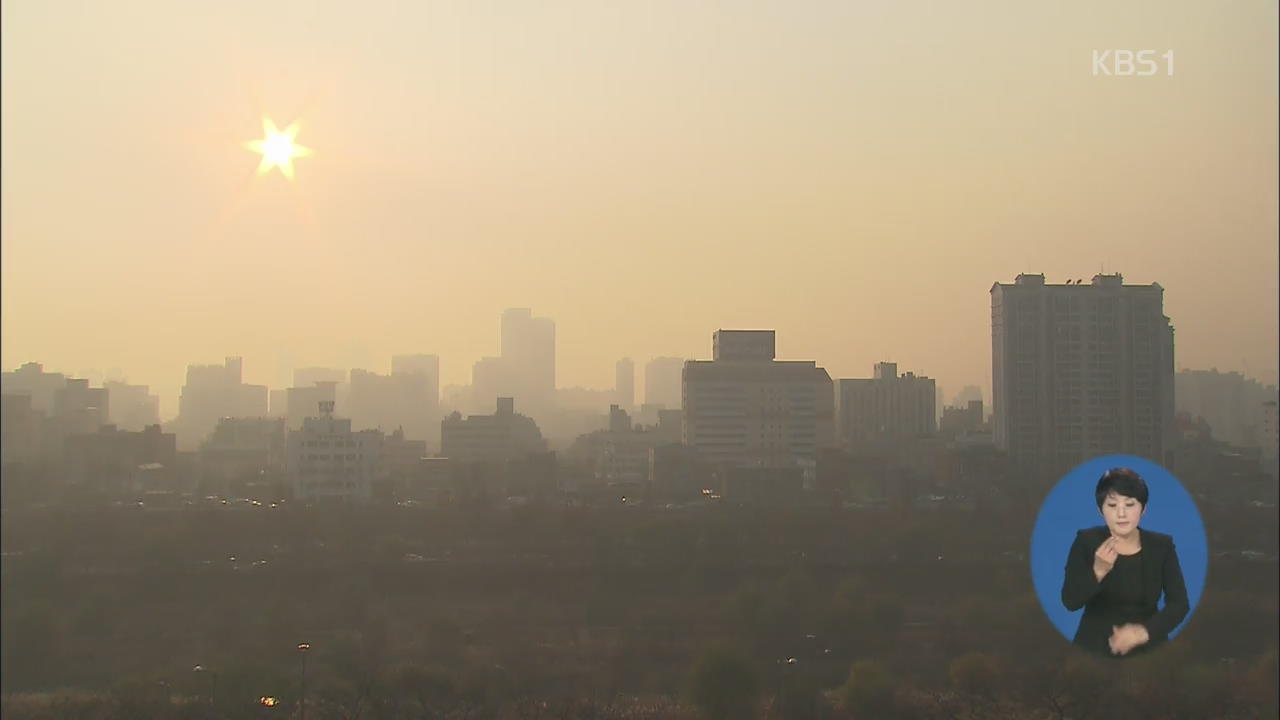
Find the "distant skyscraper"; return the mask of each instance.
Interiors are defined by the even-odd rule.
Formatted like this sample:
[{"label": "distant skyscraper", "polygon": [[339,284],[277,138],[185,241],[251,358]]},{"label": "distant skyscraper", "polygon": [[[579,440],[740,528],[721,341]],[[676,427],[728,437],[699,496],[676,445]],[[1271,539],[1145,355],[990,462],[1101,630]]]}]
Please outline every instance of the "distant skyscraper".
[{"label": "distant skyscraper", "polygon": [[501,328],[501,355],[515,386],[513,396],[534,417],[553,406],[556,383],[556,355],[555,324],[550,318],[534,317],[528,308],[507,309],[502,315]]},{"label": "distant skyscraper", "polygon": [[0,378],[0,391],[6,394],[31,396],[31,408],[51,417],[54,413],[54,400],[56,392],[65,387],[67,378],[63,373],[45,373],[41,363],[30,362],[11,372],[4,372]]},{"label": "distant skyscraper", "polygon": [[634,407],[635,403],[635,365],[631,358],[622,358],[615,364],[615,403],[624,410]]},{"label": "distant skyscraper", "polygon": [[350,375],[350,390],[348,403],[352,427],[358,430],[376,428],[389,435],[398,428],[403,429],[405,438],[425,441],[429,435],[435,436],[428,424],[432,415],[436,412],[436,404],[431,396],[430,377],[420,372],[396,373],[385,375],[354,368]]},{"label": "distant skyscraper", "polygon": [[141,431],[150,425],[159,424],[159,396],[150,393],[147,385],[130,385],[123,382],[107,381],[105,385],[110,405],[110,422],[125,431]]},{"label": "distant skyscraper", "polygon": [[495,405],[498,397],[514,397],[516,388],[512,374],[507,371],[507,364],[502,357],[484,357],[473,364],[470,404],[467,409],[473,414],[477,414]]},{"label": "distant skyscraper", "polygon": [[1089,458],[1112,453],[1131,453],[1171,466],[1174,407],[1174,334],[1168,318],[1163,313],[1163,289],[1156,283],[1144,286],[1124,285],[1121,275],[1096,275],[1090,284],[1046,285],[1044,275],[1020,274],[1012,284],[997,283],[992,286],[994,439],[998,447],[1008,452],[1014,467],[1046,481]]},{"label": "distant skyscraper", "polygon": [[269,389],[268,398],[268,416],[276,418],[286,418],[288,415],[288,388],[281,388],[277,389]]},{"label": "distant skyscraper", "polygon": [[936,430],[936,389],[934,380],[908,372],[899,377],[896,363],[881,362],[875,365],[872,379],[841,379],[837,381],[836,402],[837,431],[841,442],[850,445],[897,441],[912,438],[932,436]]},{"label": "distant skyscraper", "polygon": [[179,399],[179,412],[176,424],[178,449],[183,450],[195,450],[214,429],[219,419],[225,417],[265,417],[268,413],[268,389],[264,386],[243,384],[242,379],[242,360],[238,357],[228,357],[223,365],[193,365],[188,367],[186,382],[181,391]]},{"label": "distant skyscraper", "polygon": [[1216,370],[1194,370],[1184,369],[1174,374],[1176,411],[1201,418],[1208,423],[1213,438],[1242,447],[1258,447],[1259,406],[1263,403],[1280,399],[1275,385],[1265,385],[1238,372],[1220,372]]},{"label": "distant skyscraper", "polygon": [[429,354],[415,354],[411,355],[399,355],[392,358],[392,375],[419,374],[427,378],[429,389],[438,399],[439,393],[439,385],[440,363],[438,356]]},{"label": "distant skyscraper", "polygon": [[97,433],[100,427],[109,423],[109,398],[106,388],[89,388],[89,380],[80,378],[68,378],[64,387],[55,393],[54,404],[54,418],[59,420],[64,431],[68,434],[90,434]]},{"label": "distant skyscraper", "polygon": [[[405,437],[427,441],[431,446],[439,447],[440,409],[440,363],[438,355],[424,354],[394,356],[392,360],[392,377],[401,378],[401,382],[406,384],[406,390],[416,396],[421,395],[426,408],[422,412],[413,414],[422,416],[423,427],[419,428],[412,422],[405,426]],[[419,380],[410,380],[409,376],[416,376]]]},{"label": "distant skyscraper", "polygon": [[318,381],[307,387],[293,387],[286,389],[285,413],[287,430],[292,431],[301,430],[307,417],[316,417],[320,403],[324,402],[337,403],[337,388],[340,383],[333,381]]},{"label": "distant skyscraper", "polygon": [[681,397],[682,373],[685,360],[677,357],[658,357],[650,360],[645,367],[644,405],[659,405],[668,409],[681,409]]},{"label": "distant skyscraper", "polygon": [[811,361],[778,361],[774,359],[774,331],[717,330],[713,337],[713,360],[685,362],[683,378],[684,440],[712,464],[725,467],[802,468],[811,482],[818,449],[833,446],[833,385],[828,372]]},{"label": "distant skyscraper", "polygon": [[31,395],[6,392],[0,395],[0,465],[6,465],[11,462],[29,462],[38,458],[41,452],[42,428],[45,423],[45,414],[32,406]]},{"label": "distant skyscraper", "polygon": [[[310,387],[319,382],[332,382],[338,384],[347,383],[347,371],[339,369],[318,367],[296,368],[293,373],[293,387]],[[315,407],[307,409],[306,413],[315,413]]]}]

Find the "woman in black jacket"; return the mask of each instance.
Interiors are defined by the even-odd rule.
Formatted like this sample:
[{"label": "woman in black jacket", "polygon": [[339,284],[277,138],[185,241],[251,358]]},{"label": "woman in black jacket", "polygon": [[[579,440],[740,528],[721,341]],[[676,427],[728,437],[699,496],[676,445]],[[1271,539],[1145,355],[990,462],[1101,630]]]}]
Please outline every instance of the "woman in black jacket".
[{"label": "woman in black jacket", "polygon": [[[1164,642],[1189,612],[1188,596],[1172,537],[1137,527],[1148,502],[1148,489],[1141,477],[1131,469],[1115,468],[1100,477],[1095,490],[1096,502],[1106,524],[1079,531],[1069,552],[1062,591],[1062,602],[1068,610],[1085,609],[1073,642],[1089,650],[1112,657],[1126,657],[1145,652]],[[1165,599],[1165,608],[1157,610],[1157,603],[1162,593]]]}]

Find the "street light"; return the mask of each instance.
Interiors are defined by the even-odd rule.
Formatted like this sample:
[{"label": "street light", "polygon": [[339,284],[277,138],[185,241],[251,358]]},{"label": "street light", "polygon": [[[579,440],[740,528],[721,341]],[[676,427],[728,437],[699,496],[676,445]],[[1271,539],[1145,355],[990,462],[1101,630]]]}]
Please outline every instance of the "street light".
[{"label": "street light", "polygon": [[218,671],[209,669],[199,663],[192,668],[193,673],[199,673],[210,672],[211,682],[211,688],[208,698],[209,714],[212,715],[212,709],[216,700],[216,692],[218,680]]},{"label": "street light", "polygon": [[299,707],[299,720],[305,720],[306,694],[306,657],[311,647],[310,643],[302,642],[297,644],[296,648],[299,652],[301,668],[301,685]]}]

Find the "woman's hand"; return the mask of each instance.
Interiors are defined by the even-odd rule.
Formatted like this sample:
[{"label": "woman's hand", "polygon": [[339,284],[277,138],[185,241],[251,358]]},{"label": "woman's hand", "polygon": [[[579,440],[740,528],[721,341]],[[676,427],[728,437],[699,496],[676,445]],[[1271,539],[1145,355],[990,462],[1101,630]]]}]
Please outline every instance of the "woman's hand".
[{"label": "woman's hand", "polygon": [[1109,645],[1112,653],[1118,655],[1125,655],[1136,647],[1145,644],[1149,641],[1149,634],[1146,628],[1141,624],[1132,623],[1119,626],[1113,626],[1113,632],[1109,640]]},{"label": "woman's hand", "polygon": [[1101,582],[1114,566],[1117,555],[1116,546],[1118,539],[1114,535],[1101,544],[1095,554],[1093,564],[1093,571],[1098,582]]}]

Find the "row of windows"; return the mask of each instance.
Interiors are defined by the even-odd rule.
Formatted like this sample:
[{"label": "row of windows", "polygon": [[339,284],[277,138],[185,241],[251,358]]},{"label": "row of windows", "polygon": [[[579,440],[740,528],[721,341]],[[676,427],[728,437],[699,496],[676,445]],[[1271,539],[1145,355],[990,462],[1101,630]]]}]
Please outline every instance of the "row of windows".
[{"label": "row of windows", "polygon": [[328,441],[310,440],[306,440],[301,443],[302,447],[315,448],[352,448],[363,447],[363,441],[333,441],[332,443]]},{"label": "row of windows", "polygon": [[298,467],[299,472],[305,475],[320,472],[327,476],[336,475],[342,475],[352,477],[359,475],[356,467],[334,468],[325,465],[323,467],[312,464],[303,463]]}]

